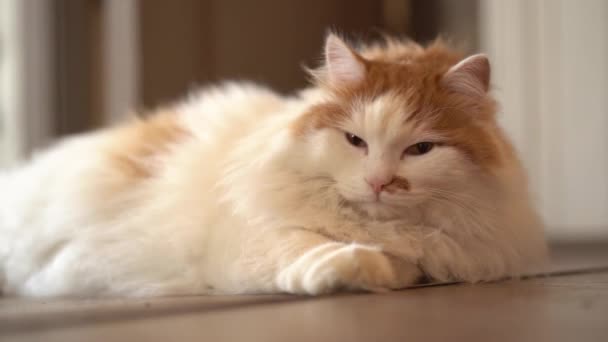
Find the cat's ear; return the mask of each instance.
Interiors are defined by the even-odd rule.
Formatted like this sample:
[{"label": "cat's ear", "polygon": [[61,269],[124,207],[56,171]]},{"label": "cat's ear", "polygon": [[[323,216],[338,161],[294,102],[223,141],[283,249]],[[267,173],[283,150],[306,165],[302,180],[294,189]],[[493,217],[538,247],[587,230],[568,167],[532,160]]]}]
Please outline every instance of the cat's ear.
[{"label": "cat's ear", "polygon": [[477,97],[485,95],[489,89],[490,83],[490,65],[487,56],[484,54],[476,54],[461,61],[449,69],[442,78],[442,82],[445,87],[453,91],[475,97]]},{"label": "cat's ear", "polygon": [[328,35],[325,44],[325,62],[327,73],[327,80],[331,86],[341,87],[342,86],[354,85],[360,82],[365,78],[366,70],[365,60],[354,51],[342,40],[333,33]]}]

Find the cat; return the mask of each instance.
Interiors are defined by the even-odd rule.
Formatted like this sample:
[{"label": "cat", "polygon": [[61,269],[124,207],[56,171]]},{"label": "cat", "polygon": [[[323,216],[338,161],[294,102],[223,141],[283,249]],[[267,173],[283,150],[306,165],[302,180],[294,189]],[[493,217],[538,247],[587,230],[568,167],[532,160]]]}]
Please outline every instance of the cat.
[{"label": "cat", "polygon": [[547,254],[543,225],[531,203],[523,167],[496,120],[497,105],[490,91],[490,67],[487,56],[479,54],[465,58],[439,40],[425,46],[397,39],[356,47],[333,33],[326,36],[323,66],[311,71],[312,86],[291,96],[282,96],[266,88],[246,82],[227,83],[194,93],[181,102],[156,109],[151,115],[111,128],[68,138],[1,175],[0,215],[0,280],[4,295],[43,297],[64,296],[84,297],[286,293],[315,295],[344,290],[385,291],[411,286],[424,278],[439,281],[479,282],[519,276],[543,264]]}]

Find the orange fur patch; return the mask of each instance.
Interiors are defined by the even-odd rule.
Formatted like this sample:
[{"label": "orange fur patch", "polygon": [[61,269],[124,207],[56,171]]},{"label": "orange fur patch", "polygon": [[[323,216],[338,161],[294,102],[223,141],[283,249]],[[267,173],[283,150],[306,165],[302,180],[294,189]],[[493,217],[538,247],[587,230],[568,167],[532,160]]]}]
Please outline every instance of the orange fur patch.
[{"label": "orange fur patch", "polygon": [[378,96],[389,92],[403,99],[410,111],[403,121],[424,126],[447,138],[442,143],[459,148],[476,163],[485,168],[490,168],[500,163],[499,132],[495,119],[496,104],[494,100],[489,94],[481,98],[473,98],[448,90],[441,82],[443,75],[454,65],[462,59],[462,54],[451,50],[439,40],[425,48],[413,43],[390,40],[384,45],[378,45],[365,48],[360,51],[360,55],[365,58],[366,78],[360,83],[348,87],[332,88],[324,79],[324,68],[312,72],[319,86],[333,95],[333,99],[327,103],[313,107],[294,124],[294,131],[298,134],[320,128],[337,127],[339,121],[348,118],[350,105],[355,100],[372,100]]},{"label": "orange fur patch", "polygon": [[166,153],[169,147],[185,137],[187,133],[184,129],[178,122],[176,113],[169,111],[160,111],[148,118],[142,119],[137,119],[128,125],[117,128],[113,133],[106,148],[106,153],[111,163],[128,179],[133,180],[144,179],[153,176],[155,169],[153,165],[156,158]]},{"label": "orange fur patch", "polygon": [[404,178],[398,176],[393,179],[391,183],[386,186],[385,190],[390,193],[396,192],[398,190],[406,190],[406,191],[410,190],[410,184],[408,180]]},{"label": "orange fur patch", "polygon": [[334,103],[325,103],[311,107],[308,112],[299,118],[294,125],[293,128],[294,133],[298,136],[302,136],[312,129],[318,129],[334,127],[338,126],[340,122],[344,121],[350,115],[347,110],[346,110],[339,105]]}]

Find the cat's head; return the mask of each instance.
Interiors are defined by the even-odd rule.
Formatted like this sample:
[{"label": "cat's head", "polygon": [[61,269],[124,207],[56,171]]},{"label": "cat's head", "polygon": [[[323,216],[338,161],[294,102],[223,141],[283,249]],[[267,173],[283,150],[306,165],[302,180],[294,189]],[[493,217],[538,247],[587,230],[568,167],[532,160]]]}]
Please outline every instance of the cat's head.
[{"label": "cat's head", "polygon": [[403,211],[403,207],[412,207],[433,199],[438,201],[466,195],[467,189],[481,186],[486,179],[491,179],[507,158],[505,142],[495,122],[495,101],[488,93],[490,78],[490,67],[486,55],[476,55],[464,58],[438,41],[425,48],[413,43],[393,41],[356,50],[332,33],[327,37],[325,48],[325,65],[312,73],[323,98],[302,115],[292,128],[294,133],[305,147],[312,162],[309,171],[331,179],[333,188],[345,203],[366,211],[373,216],[391,216]]}]

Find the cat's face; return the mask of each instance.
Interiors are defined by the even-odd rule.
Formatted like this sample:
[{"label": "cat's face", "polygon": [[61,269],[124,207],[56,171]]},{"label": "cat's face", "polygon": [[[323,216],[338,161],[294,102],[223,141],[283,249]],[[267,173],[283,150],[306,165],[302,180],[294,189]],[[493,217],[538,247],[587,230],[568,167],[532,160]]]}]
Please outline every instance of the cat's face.
[{"label": "cat's face", "polygon": [[358,208],[373,216],[391,217],[403,212],[403,207],[412,207],[430,199],[447,200],[459,196],[484,175],[488,169],[500,162],[494,135],[493,102],[487,95],[487,60],[482,56],[475,56],[455,66],[452,55],[433,56],[433,50],[422,50],[413,56],[406,56],[400,61],[378,61],[366,59],[356,54],[340,41],[330,37],[326,46],[327,60],[325,86],[329,95],[325,101],[311,108],[298,124],[297,130],[306,142],[316,173],[332,178],[332,187],[345,204]]}]

